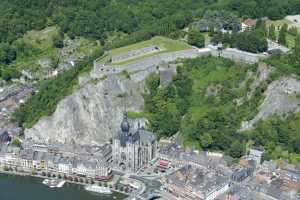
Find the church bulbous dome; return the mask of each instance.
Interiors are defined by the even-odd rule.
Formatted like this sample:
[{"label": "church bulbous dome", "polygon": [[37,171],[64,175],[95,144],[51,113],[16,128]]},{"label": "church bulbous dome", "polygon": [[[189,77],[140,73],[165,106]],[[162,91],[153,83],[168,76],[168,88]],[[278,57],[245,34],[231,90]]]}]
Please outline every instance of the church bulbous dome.
[{"label": "church bulbous dome", "polygon": [[127,119],[127,116],[124,116],[124,118],[121,124],[121,128],[122,132],[129,132],[130,126],[130,125]]}]

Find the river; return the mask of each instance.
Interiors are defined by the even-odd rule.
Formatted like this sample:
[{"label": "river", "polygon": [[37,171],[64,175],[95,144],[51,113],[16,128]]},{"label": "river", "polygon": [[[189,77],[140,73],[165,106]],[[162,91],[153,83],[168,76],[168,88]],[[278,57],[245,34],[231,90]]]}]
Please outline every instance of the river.
[{"label": "river", "polygon": [[63,188],[50,188],[42,184],[42,179],[26,176],[27,177],[20,176],[4,175],[0,175],[0,200],[113,200],[113,199],[117,200],[121,200],[125,198],[125,196],[121,194],[117,193],[108,196],[89,192],[84,190],[83,186],[67,183],[65,184]]}]

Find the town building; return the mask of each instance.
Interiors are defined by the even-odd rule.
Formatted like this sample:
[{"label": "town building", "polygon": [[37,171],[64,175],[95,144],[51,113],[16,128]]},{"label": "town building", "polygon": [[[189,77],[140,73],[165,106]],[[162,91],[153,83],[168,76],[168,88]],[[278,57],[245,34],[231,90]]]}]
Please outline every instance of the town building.
[{"label": "town building", "polygon": [[255,160],[257,168],[258,167],[261,165],[262,158],[264,151],[260,149],[256,148],[251,148],[249,152],[248,159],[249,160]]},{"label": "town building", "polygon": [[229,188],[229,184],[230,180],[229,177],[213,170],[209,170],[205,168],[194,167],[190,165],[186,165],[178,170],[163,178],[162,177],[162,182],[167,191],[171,192],[172,194],[176,196],[180,199],[195,200],[197,199],[202,200],[212,200],[225,193]]},{"label": "town building", "polygon": [[93,178],[100,180],[109,179],[112,175],[111,165],[112,159],[112,149],[110,144],[105,144],[102,146],[78,146],[73,149],[66,145],[60,144],[38,144],[25,141],[20,148],[10,146],[8,143],[0,144],[0,166],[13,168],[17,168],[25,172],[33,172],[31,171],[59,174],[65,176],[77,176]]},{"label": "town building", "polygon": [[58,172],[64,174],[71,174],[72,170],[73,162],[72,158],[65,157],[61,157],[58,163]]},{"label": "town building", "polygon": [[20,160],[19,158],[20,167],[25,171],[26,171],[30,172],[33,167],[33,162],[32,164],[33,158],[33,153],[34,151],[30,149],[24,149],[20,151]]},{"label": "town building", "polygon": [[125,113],[123,120],[121,124],[121,130],[117,133],[113,139],[112,149],[113,159],[113,165],[116,169],[127,172],[135,172],[139,170],[142,166],[147,166],[149,162],[156,157],[157,145],[155,137],[153,133],[145,130],[139,126],[137,130],[132,130],[130,126],[129,122],[127,118],[127,113]]},{"label": "town building", "polygon": [[242,24],[242,29],[241,31],[243,32],[247,30],[251,30],[252,29],[256,26],[257,20],[249,19],[247,19],[243,21]]},{"label": "town building", "polygon": [[256,161],[254,160],[248,160],[246,164],[247,165],[243,167],[235,170],[232,175],[231,178],[231,180],[238,182],[242,182],[243,181],[247,178],[253,176],[253,174],[256,168]]}]

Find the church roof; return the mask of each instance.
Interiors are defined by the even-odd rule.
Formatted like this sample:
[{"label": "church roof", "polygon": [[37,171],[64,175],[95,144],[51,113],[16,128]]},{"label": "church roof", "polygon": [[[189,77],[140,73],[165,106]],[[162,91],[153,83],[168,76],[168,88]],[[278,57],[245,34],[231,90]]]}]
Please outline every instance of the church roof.
[{"label": "church roof", "polygon": [[142,141],[146,141],[151,142],[155,141],[155,137],[153,133],[143,129],[139,129],[138,132],[140,136],[140,138]]},{"label": "church roof", "polygon": [[115,138],[119,140],[120,140],[121,146],[126,146],[126,142],[135,143],[138,141],[146,142],[151,142],[155,141],[155,137],[153,133],[140,128],[139,128],[136,130],[132,130],[130,126],[130,124],[127,117],[127,115],[125,112],[124,117],[121,123],[121,130],[117,133]]},{"label": "church roof", "polygon": [[248,26],[255,26],[257,22],[256,20],[251,19],[247,19],[243,21],[244,24]]},{"label": "church roof", "polygon": [[3,143],[11,141],[11,137],[9,135],[7,131],[1,130],[0,131],[0,143]]}]

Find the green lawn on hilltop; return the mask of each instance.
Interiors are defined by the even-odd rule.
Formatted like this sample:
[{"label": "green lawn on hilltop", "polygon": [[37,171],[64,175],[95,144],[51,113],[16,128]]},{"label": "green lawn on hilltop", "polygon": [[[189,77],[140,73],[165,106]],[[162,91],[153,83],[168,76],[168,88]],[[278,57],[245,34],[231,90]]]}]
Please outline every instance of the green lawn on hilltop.
[{"label": "green lawn on hilltop", "polygon": [[131,51],[143,48],[154,45],[156,45],[160,46],[162,50],[160,51],[142,55],[125,61],[114,63],[111,65],[117,64],[117,65],[129,63],[139,59],[158,54],[168,52],[172,52],[192,48],[191,46],[186,43],[182,41],[174,40],[164,37],[160,36],[156,36],[149,40],[141,42],[127,46],[115,49],[109,51],[107,56],[106,56],[102,59],[98,61],[98,63],[103,64],[105,63],[113,56],[124,54],[130,51]]}]

